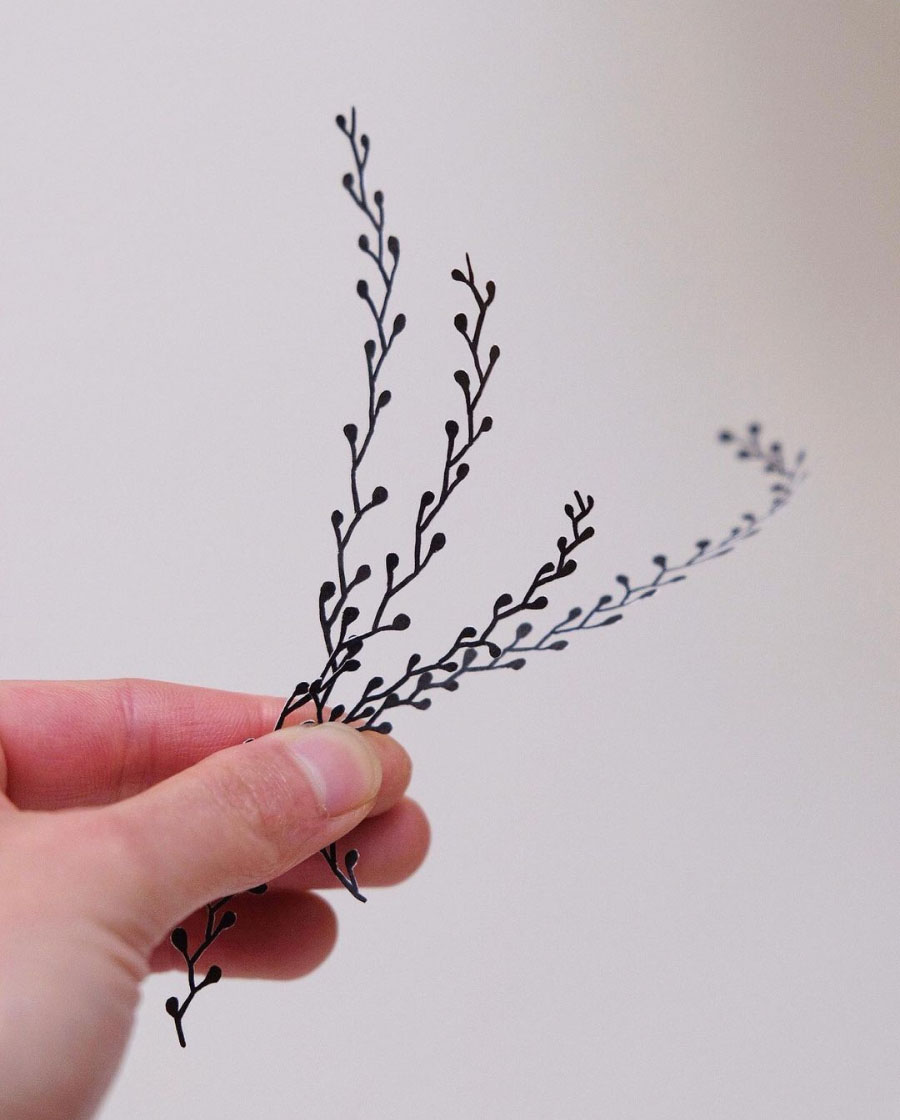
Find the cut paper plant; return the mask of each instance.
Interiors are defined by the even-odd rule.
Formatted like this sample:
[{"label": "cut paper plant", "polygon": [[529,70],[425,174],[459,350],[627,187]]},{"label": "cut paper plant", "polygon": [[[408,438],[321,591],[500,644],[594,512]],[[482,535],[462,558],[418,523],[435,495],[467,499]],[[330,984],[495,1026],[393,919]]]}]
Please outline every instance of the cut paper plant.
[{"label": "cut paper plant", "polygon": [[[574,606],[551,624],[533,622],[548,606],[548,590],[571,575],[595,531],[589,523],[595,502],[589,494],[576,490],[563,505],[560,535],[526,586],[499,592],[487,617],[463,627],[428,653],[410,652],[401,671],[388,677],[361,672],[383,634],[407,630],[411,618],[402,610],[405,590],[422,576],[448,544],[440,523],[444,509],[468,478],[476,444],[492,431],[492,417],[485,412],[485,401],[501,356],[498,345],[485,341],[486,327],[497,289],[492,279],[480,284],[469,256],[450,276],[461,287],[466,307],[453,320],[464,362],[451,374],[459,392],[459,411],[443,425],[442,463],[438,460],[432,486],[421,493],[408,548],[366,560],[365,531],[376,510],[388,503],[388,490],[369,477],[369,453],[393,391],[385,385],[385,368],[407,321],[392,305],[400,257],[400,241],[387,232],[383,191],[370,189],[367,177],[371,146],[368,135],[358,131],[355,109],[348,118],[337,116],[337,126],[348,142],[354,167],[343,176],[343,186],[365,226],[357,241],[369,277],[357,280],[356,293],[371,318],[371,331],[362,348],[366,387],[361,402],[362,421],[348,422],[343,429],[349,456],[349,492],[343,507],[330,515],[335,548],[335,570],[319,589],[318,616],[324,647],[323,662],[316,676],[298,683],[285,702],[275,728],[299,711],[315,721],[346,721],[361,729],[388,733],[395,708],[429,709],[436,691],[456,692],[469,674],[523,669],[533,656],[563,650],[586,631],[604,629],[620,621],[628,608],[685,579],[693,570],[732,551],[788,503],[805,474],[803,452],[789,458],[779,442],[764,443],[760,424],[750,423],[743,432],[721,431],[719,439],[769,476],[767,504],[760,514],[743,513],[725,533],[698,539],[677,561],[658,553],[640,576],[616,575],[612,587],[585,606]],[[198,961],[237,920],[228,896],[207,904],[205,936],[193,947],[184,928],[175,928],[170,939],[187,967],[188,991],[183,998],[172,996],[165,1002],[182,1046],[186,1045],[182,1021],[196,993],[222,979],[221,969],[212,963],[198,979]],[[335,876],[359,901],[364,901],[355,872],[360,853],[353,849],[342,855],[334,843],[321,852]],[[265,884],[250,893],[264,893]]]}]

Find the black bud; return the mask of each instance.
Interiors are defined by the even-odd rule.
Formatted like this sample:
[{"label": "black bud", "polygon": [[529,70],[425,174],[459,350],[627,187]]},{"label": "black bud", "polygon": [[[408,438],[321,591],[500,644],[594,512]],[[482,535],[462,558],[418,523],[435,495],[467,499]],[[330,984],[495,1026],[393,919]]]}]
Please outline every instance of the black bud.
[{"label": "black bud", "polygon": [[385,562],[386,568],[388,572],[393,572],[399,566],[399,558],[398,554],[392,552],[386,555]]},{"label": "black bud", "polygon": [[351,658],[344,663],[343,668],[345,672],[356,672],[360,667],[360,661]]},{"label": "black bud", "polygon": [[267,884],[264,883],[249,889],[249,893],[256,895],[261,895],[267,892],[268,888]]},{"label": "black bud", "polygon": [[460,633],[460,640],[465,641],[473,638],[476,636],[477,632],[475,628],[470,626],[462,629]]},{"label": "black bud", "polygon": [[496,363],[500,356],[500,349],[498,345],[493,345],[490,349],[489,353],[489,357],[491,364]]},{"label": "black bud", "polygon": [[423,492],[420,503],[423,509],[434,502],[435,498],[435,494],[429,490],[424,492]]},{"label": "black bud", "polygon": [[366,234],[361,234],[358,240],[358,246],[361,250],[365,251],[369,251],[369,240]]},{"label": "black bud", "polygon": [[470,470],[468,463],[461,463],[457,470],[457,480],[461,481],[466,478]]},{"label": "black bud", "polygon": [[387,406],[392,398],[390,390],[383,390],[380,394],[377,401],[377,408],[380,410]]},{"label": "black bud", "polygon": [[489,301],[492,301],[494,299],[496,292],[496,286],[493,280],[488,280],[486,283],[486,291]]},{"label": "black bud", "polygon": [[653,557],[653,563],[659,567],[665,569],[667,565],[667,559],[665,555],[660,554]]},{"label": "black bud", "polygon": [[568,644],[567,640],[559,640],[552,643],[547,647],[544,647],[556,651],[560,651],[566,648]]},{"label": "black bud", "polygon": [[335,584],[331,581],[327,581],[322,584],[320,591],[320,600],[323,602],[327,602],[335,594],[336,588]]},{"label": "black bud", "polygon": [[491,642],[486,642],[487,648],[492,658],[496,658],[500,657],[502,652],[501,647],[496,644]]},{"label": "black bud", "polygon": [[508,663],[506,667],[517,671],[522,669],[525,666],[526,662],[525,658],[518,658]]},{"label": "black bud", "polygon": [[344,518],[343,513],[339,510],[334,510],[331,516],[331,520],[333,527],[338,528],[342,523]]},{"label": "black bud", "polygon": [[236,924],[237,917],[234,911],[228,910],[223,914],[218,927],[222,930],[230,928]]},{"label": "black bud", "polygon": [[374,505],[379,505],[384,503],[388,497],[388,492],[386,488],[382,486],[377,486],[374,490],[371,499]]},{"label": "black bud", "polygon": [[356,289],[357,293],[360,298],[366,298],[368,295],[369,289],[367,281],[364,279],[360,279],[357,284]]},{"label": "black bud", "polygon": [[344,860],[345,868],[348,873],[352,872],[359,860],[360,854],[357,849],[352,849],[347,852]]},{"label": "black bud", "polygon": [[354,181],[352,173],[347,172],[342,178],[342,182],[343,186],[347,189],[351,189]]},{"label": "black bud", "polygon": [[459,268],[454,268],[451,273],[451,277],[454,281],[461,282],[466,282],[466,277],[463,273]]},{"label": "black bud", "polygon": [[729,442],[733,441],[734,437],[733,433],[726,430],[720,432],[718,437],[721,442]]},{"label": "black bud", "polygon": [[392,625],[392,629],[400,631],[408,629],[411,621],[408,615],[402,613],[395,616]]},{"label": "black bud", "polygon": [[344,115],[340,114],[336,118],[336,123],[339,128],[343,131],[346,127],[346,119]]},{"label": "black bud", "polygon": [[374,357],[376,352],[376,344],[375,340],[370,339],[365,342],[364,349],[367,356],[370,359]]},{"label": "black bud", "polygon": [[454,372],[454,379],[463,389],[467,390],[470,384],[470,380],[467,371],[460,369]]},{"label": "black bud", "polygon": [[399,335],[405,328],[407,322],[406,317],[402,312],[395,317],[392,330],[394,335]]},{"label": "black bud", "polygon": [[374,192],[373,199],[377,206],[382,206],[384,201],[384,196],[382,190],[377,190]]},{"label": "black bud", "polygon": [[429,548],[429,553],[433,554],[443,549],[446,544],[446,537],[443,533],[439,532],[434,535],[431,541]]},{"label": "black bud", "polygon": [[358,618],[360,613],[357,607],[352,605],[345,608],[342,615],[342,622],[349,626]]},{"label": "black bud", "polygon": [[445,423],[445,432],[451,439],[455,439],[459,431],[459,425],[456,421],[451,419]]},{"label": "black bud", "polygon": [[544,610],[548,604],[548,600],[546,596],[539,596],[528,604],[527,603],[529,609],[538,610]]},{"label": "black bud", "polygon": [[366,564],[361,564],[357,570],[354,582],[361,583],[369,579],[371,575],[371,570],[370,566]]},{"label": "black bud", "polygon": [[494,604],[494,611],[496,612],[510,605],[514,601],[511,595],[507,593],[502,593],[496,600]]},{"label": "black bud", "polygon": [[468,322],[467,317],[464,313],[458,313],[454,319],[454,325],[460,333],[466,333]]},{"label": "black bud", "polygon": [[343,427],[343,432],[348,441],[351,445],[355,444],[357,438],[358,432],[357,426],[352,423],[348,423]]},{"label": "black bud", "polygon": [[170,939],[173,946],[180,952],[186,952],[188,943],[187,931],[182,927],[177,927],[170,933]]},{"label": "black bud", "polygon": [[355,657],[363,649],[363,643],[362,639],[354,638],[347,643],[345,648],[349,657]]},{"label": "black bud", "polygon": [[384,722],[370,729],[377,733],[388,734],[392,731],[392,724],[389,722]]},{"label": "black bud", "polygon": [[471,647],[469,647],[464,651],[462,659],[462,665],[465,670],[477,657],[477,650]]},{"label": "black bud", "polygon": [[206,984],[216,984],[222,979],[222,969],[217,965],[212,965],[207,972],[204,982]]},{"label": "black bud", "polygon": [[573,559],[568,559],[560,570],[560,576],[565,577],[571,575],[577,568],[577,562]]},{"label": "black bud", "polygon": [[520,640],[527,636],[533,630],[532,623],[524,622],[519,624],[516,630],[516,639]]},{"label": "black bud", "polygon": [[388,251],[395,259],[399,257],[400,247],[399,242],[396,236],[392,235],[387,238],[387,245]]},{"label": "black bud", "polygon": [[359,141],[361,146],[364,150],[369,148],[369,138],[367,134],[361,134]]},{"label": "black bud", "polygon": [[480,426],[480,433],[486,433],[492,430],[493,424],[493,418],[490,416],[485,416],[482,420]]}]

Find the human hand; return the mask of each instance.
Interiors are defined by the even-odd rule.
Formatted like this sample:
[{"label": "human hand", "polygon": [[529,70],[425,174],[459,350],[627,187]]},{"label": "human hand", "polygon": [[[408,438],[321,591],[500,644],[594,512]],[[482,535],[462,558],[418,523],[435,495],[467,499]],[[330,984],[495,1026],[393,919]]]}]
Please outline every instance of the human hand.
[{"label": "human hand", "polygon": [[336,921],[330,906],[308,889],[339,885],[317,851],[341,837],[366,853],[359,866],[361,884],[386,885],[402,880],[420,865],[428,846],[428,824],[419,806],[403,796],[410,777],[410,758],[392,738],[338,724],[298,726],[267,734],[281,710],[279,700],[155,682],[122,680],[102,682],[12,682],[0,684],[0,1112],[4,1120],[80,1120],[93,1114],[116,1070],[132,1027],[140,982],[149,972],[185,967],[167,937],[173,926],[184,924],[194,945],[202,939],[206,902],[268,882],[271,890],[242,908],[237,898],[238,924],[215,943],[208,956],[232,976],[287,978],[305,975],[324,960],[336,940]]}]

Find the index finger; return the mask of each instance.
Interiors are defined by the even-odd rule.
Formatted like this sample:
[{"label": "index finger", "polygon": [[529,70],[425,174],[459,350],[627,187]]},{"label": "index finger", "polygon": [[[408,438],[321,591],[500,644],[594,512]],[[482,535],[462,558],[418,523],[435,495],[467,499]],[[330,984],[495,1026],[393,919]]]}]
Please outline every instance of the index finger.
[{"label": "index finger", "polygon": [[[0,778],[6,758],[6,796],[21,809],[49,809],[105,804],[130,796],[190,766],[210,754],[272,730],[283,705],[282,699],[140,679],[97,681],[36,682],[24,681],[0,682]],[[397,801],[409,783],[410,763],[405,751],[390,737],[371,733],[382,762],[382,787],[373,811],[378,813]]]}]

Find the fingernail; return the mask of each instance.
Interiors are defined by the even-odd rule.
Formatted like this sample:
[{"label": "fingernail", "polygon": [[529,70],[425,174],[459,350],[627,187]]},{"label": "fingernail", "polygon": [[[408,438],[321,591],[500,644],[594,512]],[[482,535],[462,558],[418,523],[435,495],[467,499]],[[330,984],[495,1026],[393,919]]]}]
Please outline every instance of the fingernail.
[{"label": "fingernail", "polygon": [[381,780],[381,768],[377,755],[362,735],[351,728],[338,724],[323,724],[287,728],[291,753],[306,774],[322,809],[327,816],[336,817],[351,811],[372,800],[377,793]]}]

